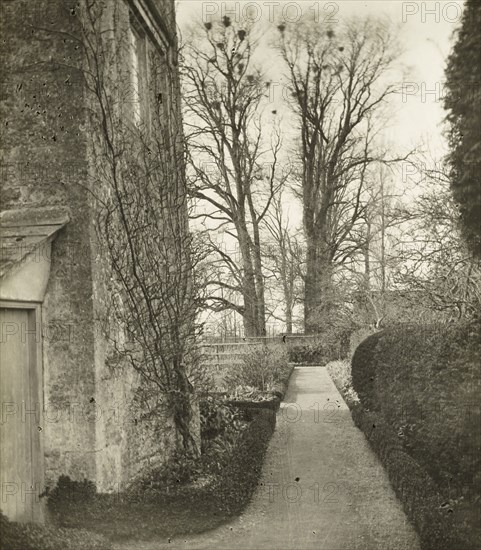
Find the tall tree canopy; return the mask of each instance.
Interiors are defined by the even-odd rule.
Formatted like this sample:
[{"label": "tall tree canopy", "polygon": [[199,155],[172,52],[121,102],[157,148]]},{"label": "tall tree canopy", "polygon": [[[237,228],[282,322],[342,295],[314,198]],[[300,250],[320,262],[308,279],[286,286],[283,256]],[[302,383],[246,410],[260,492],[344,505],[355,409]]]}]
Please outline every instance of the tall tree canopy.
[{"label": "tall tree canopy", "polygon": [[[214,254],[211,276],[206,284],[213,290],[209,297],[211,309],[218,312],[230,309],[243,316],[246,336],[263,336],[266,332],[266,313],[264,279],[261,250],[262,244],[262,225],[274,198],[283,185],[283,177],[277,174],[282,140],[274,118],[275,111],[265,114],[268,103],[270,83],[255,64],[254,57],[258,42],[253,36],[252,28],[245,28],[224,16],[221,21],[194,26],[190,42],[184,49],[184,95],[190,171],[194,173],[189,191],[204,206],[204,211],[199,210],[195,216],[210,224],[210,229],[223,230],[237,244],[240,255],[239,262],[215,243],[211,243]],[[242,296],[242,305],[232,300],[231,293]]]},{"label": "tall tree canopy", "polygon": [[370,168],[379,163],[393,162],[378,145],[376,137],[385,124],[383,110],[390,96],[397,91],[393,71],[398,54],[397,41],[381,20],[367,18],[346,21],[335,30],[325,29],[308,21],[292,25],[280,25],[279,49],[287,67],[288,86],[291,99],[290,104],[297,119],[300,135],[299,155],[302,168],[300,186],[303,205],[303,219],[306,242],[306,265],[304,311],[306,332],[318,332],[331,313],[335,314],[336,306],[332,299],[334,268],[351,258],[363,246],[358,236],[369,201],[366,192]]}]

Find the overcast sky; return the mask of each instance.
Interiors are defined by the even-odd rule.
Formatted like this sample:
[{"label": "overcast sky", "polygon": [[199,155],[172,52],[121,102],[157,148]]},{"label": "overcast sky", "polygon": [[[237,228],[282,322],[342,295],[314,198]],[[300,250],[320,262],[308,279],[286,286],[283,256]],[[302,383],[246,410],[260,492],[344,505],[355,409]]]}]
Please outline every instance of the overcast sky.
[{"label": "overcast sky", "polygon": [[243,1],[229,2],[179,0],[177,4],[177,20],[181,32],[195,19],[207,20],[220,19],[224,14],[240,22],[247,18],[262,18],[265,22],[269,20],[295,22],[303,13],[316,18],[320,23],[333,24],[347,16],[356,15],[368,15],[388,16],[394,24],[400,28],[401,41],[405,49],[403,61],[410,69],[404,80],[404,93],[396,98],[391,128],[385,133],[388,140],[408,149],[417,144],[422,140],[429,142],[432,150],[438,155],[442,154],[444,144],[441,136],[444,113],[442,106],[442,98],[445,61],[451,49],[454,29],[459,25],[463,4],[461,0],[426,1],[376,0],[363,1],[350,0],[318,2],[310,0],[293,2],[285,0],[250,2]]},{"label": "overcast sky", "polygon": [[[286,0],[251,2],[225,2],[180,0],[177,4],[177,20],[181,33],[186,37],[188,25],[196,21],[205,21],[219,20],[224,14],[239,22],[245,21],[247,4],[250,8],[250,17],[260,17],[264,22],[273,21],[278,24],[282,21],[293,23],[302,15],[308,14],[322,23],[335,27],[335,23],[349,16],[363,15],[388,16],[394,26],[399,27],[400,37],[404,52],[401,63],[408,69],[403,79],[403,93],[395,97],[390,108],[391,122],[384,132],[385,140],[399,153],[414,149],[422,142],[428,145],[433,157],[439,161],[446,151],[442,134],[445,114],[442,104],[442,96],[445,64],[453,43],[453,32],[460,24],[463,1],[434,1],[370,0],[366,2],[358,0],[345,0],[338,2],[315,2],[311,0],[292,2]],[[302,223],[302,210],[299,202],[287,198],[286,211],[292,227],[300,227]],[[416,189],[400,173],[391,181],[398,191],[402,190],[408,200],[414,200]],[[276,58],[272,51],[266,51],[265,56],[271,71],[276,69]],[[224,236],[219,236],[222,242],[234,250],[234,243]],[[419,178],[413,174],[411,182]],[[292,124],[291,131],[296,132]]]},{"label": "overcast sky", "polygon": [[[429,151],[428,156],[438,163],[446,152],[446,144],[443,136],[445,112],[442,101],[445,63],[452,47],[454,39],[453,33],[460,24],[464,2],[460,0],[428,1],[376,0],[350,0],[317,2],[312,0],[298,1],[279,0],[275,1],[225,1],[177,0],[177,21],[182,36],[188,36],[187,27],[196,21],[220,20],[224,14],[239,23],[254,19],[278,24],[282,21],[293,23],[302,16],[314,17],[321,24],[335,27],[335,23],[347,17],[372,15],[389,18],[392,24],[399,29],[400,40],[404,51],[401,61],[406,70],[403,78],[403,93],[393,97],[389,108],[390,120],[383,133],[385,143],[392,146],[391,152],[393,156],[401,156],[416,148]],[[391,181],[397,191],[403,193],[408,200],[414,200],[421,188],[416,185],[419,175],[409,163],[402,163]],[[295,227],[301,224],[301,206],[286,195],[288,216]],[[276,56],[272,50],[268,51],[266,39],[266,61],[271,71],[276,71]],[[283,124],[284,131],[292,136],[296,135],[295,124]]]}]

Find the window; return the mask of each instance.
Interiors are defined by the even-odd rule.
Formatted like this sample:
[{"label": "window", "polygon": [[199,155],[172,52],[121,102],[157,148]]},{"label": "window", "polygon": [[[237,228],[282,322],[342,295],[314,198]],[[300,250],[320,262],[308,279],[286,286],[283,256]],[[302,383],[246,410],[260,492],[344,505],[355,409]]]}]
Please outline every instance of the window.
[{"label": "window", "polygon": [[131,21],[129,29],[129,53],[130,77],[128,98],[131,105],[131,115],[134,123],[138,125],[146,119],[147,109],[147,63],[146,40],[145,34],[142,30],[137,22],[131,16]]}]

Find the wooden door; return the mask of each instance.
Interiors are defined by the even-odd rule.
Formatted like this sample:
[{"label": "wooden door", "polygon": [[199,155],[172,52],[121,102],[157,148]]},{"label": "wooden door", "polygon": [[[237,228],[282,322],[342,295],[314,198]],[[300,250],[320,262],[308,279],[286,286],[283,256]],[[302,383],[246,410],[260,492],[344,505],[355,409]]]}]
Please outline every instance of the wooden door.
[{"label": "wooden door", "polygon": [[41,350],[40,343],[41,335],[39,309],[34,307],[29,309],[20,305],[3,305],[0,309],[0,388],[2,411],[0,426],[1,437],[0,446],[1,501],[0,506],[4,514],[12,520],[24,522],[43,522],[43,504],[40,495],[43,491],[44,483],[44,463],[42,437],[43,400]]}]

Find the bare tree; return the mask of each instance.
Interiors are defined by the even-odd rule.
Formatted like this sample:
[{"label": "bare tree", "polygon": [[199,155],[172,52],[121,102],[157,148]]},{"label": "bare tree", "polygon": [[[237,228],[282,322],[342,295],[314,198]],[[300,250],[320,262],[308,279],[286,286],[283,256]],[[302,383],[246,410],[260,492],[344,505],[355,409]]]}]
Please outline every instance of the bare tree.
[{"label": "bare tree", "polygon": [[418,167],[423,192],[417,197],[415,202],[410,208],[410,219],[403,227],[403,234],[395,248],[399,264],[395,272],[395,282],[398,287],[410,290],[419,295],[431,309],[438,312],[440,319],[453,320],[468,318],[478,315],[481,308],[481,263],[474,253],[470,251],[460,232],[459,225],[459,210],[450,192],[450,179],[447,167],[423,161]]},{"label": "bare tree", "polygon": [[284,315],[282,319],[285,323],[287,333],[293,333],[293,319],[295,306],[302,301],[303,287],[303,273],[302,269],[304,260],[304,243],[302,237],[291,226],[285,213],[281,192],[273,201],[273,208],[266,218],[265,223],[269,236],[266,240],[265,252],[266,262],[266,268],[272,275],[275,287],[273,291],[275,295],[279,295],[279,284],[283,300],[283,309]]},{"label": "bare tree", "polygon": [[[223,227],[226,235],[237,244],[241,262],[237,262],[221,247],[212,245],[218,263],[224,266],[218,273],[229,273],[228,279],[217,276],[209,282],[214,290],[210,297],[210,307],[218,311],[233,309],[243,316],[246,336],[265,335],[266,322],[265,287],[262,260],[262,238],[261,225],[277,192],[284,182],[277,175],[281,137],[275,126],[269,129],[269,137],[264,130],[265,117],[264,109],[269,84],[253,63],[256,46],[253,29],[242,28],[225,16],[221,22],[209,23],[195,29],[191,38],[191,45],[185,47],[184,86],[190,165],[193,173],[191,193],[200,203],[196,216],[211,224],[217,229]],[[236,304],[218,292],[221,288],[241,294],[242,304]]]},{"label": "bare tree", "polygon": [[302,167],[301,184],[304,229],[306,238],[305,327],[306,332],[317,332],[322,324],[322,319],[332,308],[329,297],[334,295],[332,287],[334,268],[337,262],[343,262],[359,248],[359,239],[350,237],[362,221],[366,206],[363,196],[367,179],[367,168],[374,162],[392,162],[378,146],[375,139],[383,119],[379,116],[387,100],[397,90],[389,74],[398,54],[394,37],[381,22],[369,19],[356,19],[342,24],[334,31],[306,22],[290,26],[280,25],[279,49],[287,66],[292,108],[299,124],[301,141],[299,153]]},{"label": "bare tree", "polygon": [[396,190],[392,182],[395,173],[383,164],[373,166],[367,191],[368,196],[366,209],[362,217],[364,221],[358,236],[361,243],[362,266],[359,271],[359,262],[354,262],[353,273],[362,274],[353,281],[357,300],[361,299],[369,304],[370,317],[369,321],[376,328],[380,328],[386,315],[386,300],[387,292],[393,289],[392,276],[400,261],[395,250],[395,243],[399,237],[400,227],[412,218],[412,213],[408,211],[402,200],[403,190]]}]

